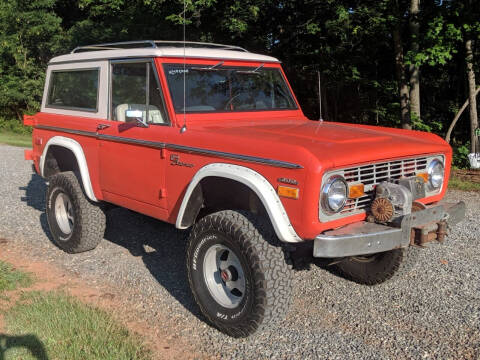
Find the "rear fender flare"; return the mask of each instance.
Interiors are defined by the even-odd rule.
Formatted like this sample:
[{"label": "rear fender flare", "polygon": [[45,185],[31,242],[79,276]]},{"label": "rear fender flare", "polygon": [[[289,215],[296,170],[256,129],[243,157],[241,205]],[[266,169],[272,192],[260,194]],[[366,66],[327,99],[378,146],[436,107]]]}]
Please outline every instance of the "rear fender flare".
[{"label": "rear fender flare", "polygon": [[189,185],[182,201],[176,222],[176,227],[180,229],[188,227],[181,224],[189,200],[195,188],[203,178],[210,177],[223,177],[237,181],[249,187],[258,197],[262,202],[267,212],[276,234],[281,241],[291,243],[295,243],[303,241],[297,234],[291,224],[286,211],[275,190],[268,180],[254,170],[241,166],[223,163],[215,163],[204,166],[196,173]]},{"label": "rear fender flare", "polygon": [[40,158],[40,173],[43,178],[44,174],[44,169],[46,156],[48,153],[49,147],[53,145],[63,147],[70,150],[74,155],[77,161],[78,167],[80,171],[81,181],[86,194],[89,199],[95,202],[99,202],[95,196],[91,182],[87,162],[82,148],[80,144],[76,141],[70,138],[65,137],[61,136],[55,136],[50,138],[47,143]]}]

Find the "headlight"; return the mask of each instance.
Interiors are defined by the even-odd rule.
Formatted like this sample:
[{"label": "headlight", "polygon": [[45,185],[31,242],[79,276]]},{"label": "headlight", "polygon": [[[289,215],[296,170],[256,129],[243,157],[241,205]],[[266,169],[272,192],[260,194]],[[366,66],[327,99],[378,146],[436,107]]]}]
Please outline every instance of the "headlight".
[{"label": "headlight", "polygon": [[342,177],[337,175],[330,177],[323,187],[322,194],[322,206],[326,212],[331,213],[335,213],[341,211],[345,205],[347,198],[347,194],[348,186],[346,182]]},{"label": "headlight", "polygon": [[443,183],[444,179],[444,167],[443,162],[437,159],[433,159],[430,163],[427,170],[428,172],[428,176],[429,180],[428,182],[429,186],[432,190],[436,190],[440,189]]}]

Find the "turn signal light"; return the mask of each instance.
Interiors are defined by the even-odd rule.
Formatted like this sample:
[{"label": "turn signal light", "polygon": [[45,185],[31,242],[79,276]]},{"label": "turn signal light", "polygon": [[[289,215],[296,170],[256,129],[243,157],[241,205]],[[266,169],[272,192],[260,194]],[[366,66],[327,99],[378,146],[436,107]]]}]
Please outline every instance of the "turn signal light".
[{"label": "turn signal light", "polygon": [[429,179],[429,177],[428,173],[420,173],[416,175],[418,176],[416,177],[419,177],[423,179],[425,183],[427,183]]},{"label": "turn signal light", "polygon": [[364,195],[365,195],[364,188],[364,184],[355,184],[357,185],[353,185],[349,186],[349,195],[348,197],[353,199],[358,198]]},{"label": "turn signal light", "polygon": [[297,199],[299,198],[299,190],[300,189],[291,187],[283,186],[279,185],[277,191],[278,195],[284,197],[288,198]]}]

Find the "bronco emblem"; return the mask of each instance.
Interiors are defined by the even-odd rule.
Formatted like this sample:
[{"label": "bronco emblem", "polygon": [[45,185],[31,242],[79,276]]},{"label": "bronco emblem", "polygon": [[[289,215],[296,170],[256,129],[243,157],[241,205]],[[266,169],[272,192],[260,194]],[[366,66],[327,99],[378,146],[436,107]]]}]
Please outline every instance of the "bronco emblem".
[{"label": "bronco emblem", "polygon": [[175,154],[171,154],[170,157],[170,165],[174,165],[181,166],[189,167],[190,168],[194,166],[194,164],[186,163],[180,161],[179,159],[179,155]]}]

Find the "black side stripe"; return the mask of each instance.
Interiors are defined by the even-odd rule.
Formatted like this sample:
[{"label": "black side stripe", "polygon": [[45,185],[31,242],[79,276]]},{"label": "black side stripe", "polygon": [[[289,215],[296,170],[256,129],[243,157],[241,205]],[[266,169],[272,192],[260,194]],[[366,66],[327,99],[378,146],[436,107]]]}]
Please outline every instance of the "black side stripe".
[{"label": "black side stripe", "polygon": [[161,142],[157,142],[110,135],[100,134],[96,132],[92,132],[79,130],[75,130],[51,126],[37,125],[36,128],[39,129],[49,130],[72,134],[98,138],[99,139],[132,144],[150,147],[160,149],[164,148],[176,151],[195,154],[199,154],[229,159],[255,163],[290,169],[303,169],[301,165],[283,161],[265,158],[238,154],[218,151],[175,144],[170,144]]},{"label": "black side stripe", "polygon": [[91,137],[95,137],[98,135],[94,132],[85,131],[79,130],[75,130],[63,128],[47,126],[39,125],[38,124],[35,128],[62,132],[72,134],[86,136]]}]

